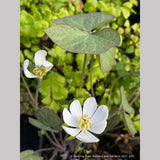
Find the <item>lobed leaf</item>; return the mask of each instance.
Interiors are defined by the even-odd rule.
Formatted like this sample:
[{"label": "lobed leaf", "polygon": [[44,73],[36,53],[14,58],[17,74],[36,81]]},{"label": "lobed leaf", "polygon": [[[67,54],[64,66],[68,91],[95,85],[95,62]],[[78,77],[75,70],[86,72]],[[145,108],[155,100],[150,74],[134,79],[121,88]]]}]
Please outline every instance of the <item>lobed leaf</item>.
[{"label": "lobed leaf", "polygon": [[62,121],[61,120],[58,116],[54,111],[55,110],[47,109],[49,108],[44,108],[40,110],[36,113],[36,118],[43,124],[47,126],[52,128],[55,132],[57,132],[61,130]]},{"label": "lobed leaf", "polygon": [[29,118],[29,122],[34,126],[40,129],[47,130],[48,131],[55,132],[57,131],[45,125],[38,120],[31,118]]},{"label": "lobed leaf", "polygon": [[137,132],[131,119],[129,115],[127,113],[126,114],[124,110],[121,110],[121,113],[125,127],[126,127],[128,132],[130,133],[133,138],[134,136]]},{"label": "lobed leaf", "polygon": [[120,120],[120,115],[117,114],[111,117],[111,118],[107,120],[107,126],[104,132],[106,132],[112,129],[117,125],[119,124]]},{"label": "lobed leaf", "polygon": [[103,74],[111,70],[114,65],[116,64],[115,57],[115,48],[110,48],[108,51],[99,55],[97,55],[99,62],[100,67]]},{"label": "lobed leaf", "polygon": [[97,32],[90,33],[79,29],[78,28],[67,25],[59,24],[61,25],[55,25],[48,28],[45,31],[47,34],[51,39],[51,40],[62,48],[68,51],[76,53],[87,54],[98,54],[103,53],[112,48],[120,44],[120,37],[118,32],[115,30],[111,28],[105,28]]},{"label": "lobed leaf", "polygon": [[123,109],[125,111],[130,114],[133,114],[134,113],[134,109],[128,104],[128,101],[124,91],[124,87],[122,86],[120,87],[121,101],[121,105],[120,105]]},{"label": "lobed leaf", "polygon": [[113,15],[100,12],[91,12],[93,13],[82,14],[67,16],[62,18],[51,20],[53,23],[57,24],[61,24],[70,25],[80,29],[81,30],[86,31],[90,31],[98,26],[107,22],[110,21],[115,18]]}]

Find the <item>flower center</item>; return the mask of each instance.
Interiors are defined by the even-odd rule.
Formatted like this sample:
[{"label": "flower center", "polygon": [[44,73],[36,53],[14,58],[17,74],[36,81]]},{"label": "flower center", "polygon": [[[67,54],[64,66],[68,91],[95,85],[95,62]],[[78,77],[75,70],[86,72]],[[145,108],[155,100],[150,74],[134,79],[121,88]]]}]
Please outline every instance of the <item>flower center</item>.
[{"label": "flower center", "polygon": [[92,123],[91,118],[86,114],[85,114],[81,116],[79,122],[78,120],[79,128],[80,128],[84,130],[88,130],[90,127]]},{"label": "flower center", "polygon": [[46,67],[42,66],[44,65],[39,66],[37,64],[33,70],[33,73],[41,79],[44,75],[46,75],[47,72]]}]

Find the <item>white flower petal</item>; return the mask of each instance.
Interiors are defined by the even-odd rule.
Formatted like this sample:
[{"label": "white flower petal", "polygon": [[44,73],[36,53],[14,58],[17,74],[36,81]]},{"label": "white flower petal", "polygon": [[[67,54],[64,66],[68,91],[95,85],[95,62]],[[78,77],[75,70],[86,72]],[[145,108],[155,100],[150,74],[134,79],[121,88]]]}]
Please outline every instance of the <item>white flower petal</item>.
[{"label": "white flower petal", "polygon": [[99,139],[92,134],[86,130],[83,131],[79,133],[81,134],[79,134],[75,137],[81,141],[83,141],[87,143],[94,143],[99,141]]},{"label": "white flower petal", "polygon": [[45,60],[42,65],[45,67],[46,67],[47,73],[53,66],[53,64]]},{"label": "white flower petal", "polygon": [[107,121],[100,121],[102,122],[98,122],[90,126],[90,128],[88,130],[92,132],[97,134],[101,134],[105,129],[107,124]]},{"label": "white flower petal", "polygon": [[105,105],[101,105],[101,107],[100,105],[94,114],[91,119],[92,123],[93,124],[94,124],[101,121],[106,120],[107,120],[108,114],[108,107]]},{"label": "white flower petal", "polygon": [[76,121],[72,115],[68,110],[67,108],[64,108],[63,113],[63,119],[65,123],[73,127],[78,127],[79,126],[77,121]]},{"label": "white flower petal", "polygon": [[29,60],[27,58],[24,62],[23,67],[24,73],[26,77],[31,78],[35,78],[39,77],[35,75],[28,71],[30,70],[27,69],[29,64]]},{"label": "white flower petal", "polygon": [[92,117],[92,116],[95,111],[97,107],[97,103],[95,98],[93,97],[88,98],[84,103],[83,108],[83,115],[86,114],[91,117]]},{"label": "white flower petal", "polygon": [[34,56],[35,65],[41,66],[46,59],[47,52],[44,50],[40,50],[36,52]]},{"label": "white flower petal", "polygon": [[62,127],[65,131],[67,133],[72,136],[76,136],[81,130],[82,129],[72,128],[71,128],[63,126]]},{"label": "white flower petal", "polygon": [[70,108],[71,114],[73,115],[74,119],[76,119],[77,122],[80,118],[81,115],[82,117],[82,108],[80,102],[77,100],[75,100],[71,103]]}]

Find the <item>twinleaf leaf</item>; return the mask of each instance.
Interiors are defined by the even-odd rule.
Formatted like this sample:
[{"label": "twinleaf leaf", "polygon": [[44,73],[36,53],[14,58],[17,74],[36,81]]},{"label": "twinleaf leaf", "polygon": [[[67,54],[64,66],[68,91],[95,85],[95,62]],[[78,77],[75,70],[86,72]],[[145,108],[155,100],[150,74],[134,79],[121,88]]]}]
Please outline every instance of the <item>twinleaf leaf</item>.
[{"label": "twinleaf leaf", "polygon": [[132,135],[133,138],[134,136],[137,132],[131,119],[129,115],[127,113],[126,114],[124,110],[121,110],[121,113],[125,127],[126,127],[128,132]]},{"label": "twinleaf leaf", "polygon": [[116,64],[115,57],[115,48],[110,48],[108,51],[99,55],[97,55],[99,62],[100,67],[103,74],[111,70],[114,65]]},{"label": "twinleaf leaf", "polygon": [[29,122],[34,126],[40,129],[46,130],[49,131],[55,132],[57,131],[45,125],[39,121],[35,119],[31,118],[29,118]]},{"label": "twinleaf leaf", "polygon": [[67,16],[62,18],[51,20],[53,23],[58,24],[64,24],[73,26],[80,29],[84,31],[90,31],[98,26],[107,22],[110,21],[115,18],[113,15],[99,12],[91,12],[93,13],[82,14]]},{"label": "twinleaf leaf", "polygon": [[128,104],[127,98],[124,91],[124,87],[122,86],[120,87],[121,101],[121,105],[120,105],[123,109],[125,111],[130,114],[133,114],[134,113],[134,109]]},{"label": "twinleaf leaf", "polygon": [[55,110],[47,109],[49,108],[44,108],[40,110],[36,113],[36,118],[43,124],[49,127],[50,127],[56,131],[54,132],[57,132],[61,130],[62,121],[61,120],[58,116],[54,111]]},{"label": "twinleaf leaf", "polygon": [[105,28],[97,32],[89,33],[91,32],[84,31],[72,26],[60,24],[61,25],[57,25],[51,26],[52,27],[46,29],[45,31],[51,39],[51,40],[62,48],[68,51],[76,53],[87,54],[98,54],[103,53],[112,48],[120,44],[120,37],[118,32],[115,30],[111,28]]}]

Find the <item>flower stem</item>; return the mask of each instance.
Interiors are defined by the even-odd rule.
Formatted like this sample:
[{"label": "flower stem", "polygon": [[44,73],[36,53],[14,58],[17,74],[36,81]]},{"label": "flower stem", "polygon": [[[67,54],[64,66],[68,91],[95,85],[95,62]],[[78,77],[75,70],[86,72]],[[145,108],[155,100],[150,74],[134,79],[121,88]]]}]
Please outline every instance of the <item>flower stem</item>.
[{"label": "flower stem", "polygon": [[38,111],[39,107],[38,106],[38,100],[39,90],[41,82],[41,78],[40,80],[39,78],[38,83],[35,96],[35,111]]},{"label": "flower stem", "polygon": [[83,67],[82,72],[80,84],[80,87],[78,88],[82,88],[82,85],[84,76],[85,66],[86,64],[87,54],[85,54],[84,59]]},{"label": "flower stem", "polygon": [[92,75],[93,65],[94,59],[94,55],[92,55],[91,63],[90,70],[90,79],[91,93],[92,97],[95,97],[93,86],[92,81]]},{"label": "flower stem", "polygon": [[30,97],[34,104],[34,99],[32,94],[23,76],[22,72],[20,72],[21,77],[23,82],[25,86],[27,91],[28,91]]}]

